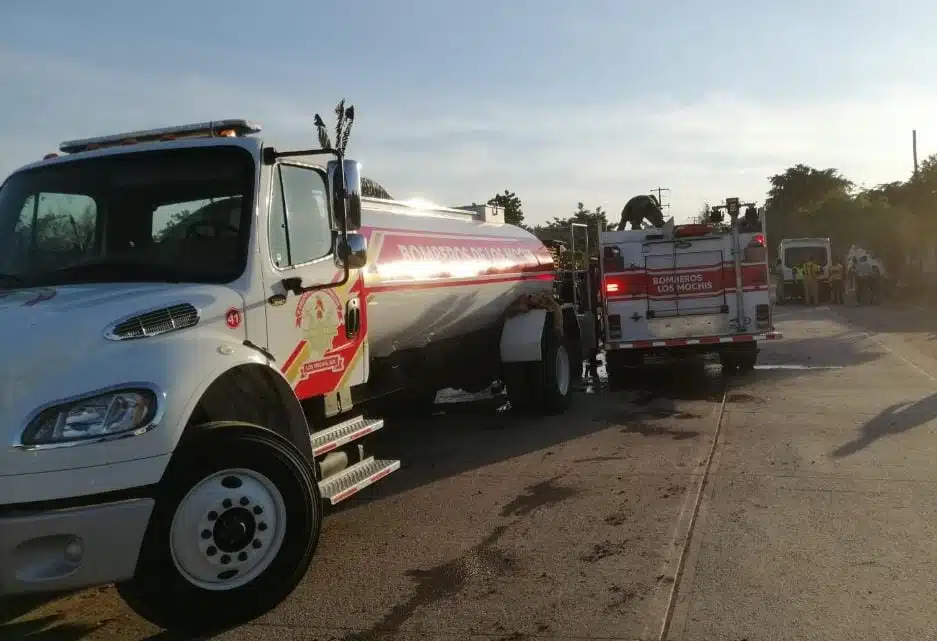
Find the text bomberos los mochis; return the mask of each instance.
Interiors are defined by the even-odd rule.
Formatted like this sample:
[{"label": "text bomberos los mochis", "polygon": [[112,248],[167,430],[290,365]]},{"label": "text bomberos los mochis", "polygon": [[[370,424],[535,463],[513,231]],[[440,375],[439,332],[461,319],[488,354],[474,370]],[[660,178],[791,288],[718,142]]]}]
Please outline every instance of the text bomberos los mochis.
[{"label": "text bomberos los mochis", "polygon": [[694,293],[710,291],[714,290],[716,286],[712,279],[707,278],[702,272],[684,274],[652,276],[650,281],[657,292],[662,294],[673,293]]},{"label": "text bomberos los mochis", "polygon": [[401,257],[408,261],[473,261],[523,263],[537,263],[536,255],[530,249],[517,247],[487,247],[465,246],[423,245],[410,245],[398,245]]}]

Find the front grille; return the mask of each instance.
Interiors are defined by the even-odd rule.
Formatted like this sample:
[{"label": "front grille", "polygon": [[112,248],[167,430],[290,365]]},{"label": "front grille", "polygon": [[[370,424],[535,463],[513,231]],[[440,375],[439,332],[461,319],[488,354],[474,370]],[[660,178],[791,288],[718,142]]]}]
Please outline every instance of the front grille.
[{"label": "front grille", "polygon": [[199,316],[195,307],[188,303],[182,303],[165,308],[145,313],[121,322],[115,326],[108,334],[108,338],[115,340],[135,339],[154,336],[195,326],[199,320]]}]

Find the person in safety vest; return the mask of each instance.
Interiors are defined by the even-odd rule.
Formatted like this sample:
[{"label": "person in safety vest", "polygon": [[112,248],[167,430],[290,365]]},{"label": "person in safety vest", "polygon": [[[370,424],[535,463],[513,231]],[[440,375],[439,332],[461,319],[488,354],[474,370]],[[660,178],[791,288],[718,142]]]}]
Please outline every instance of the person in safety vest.
[{"label": "person in safety vest", "polygon": [[831,296],[833,304],[843,304],[844,300],[844,267],[841,261],[837,259],[832,266],[830,273]]},{"label": "person in safety vest", "polygon": [[814,305],[818,304],[818,295],[819,287],[818,278],[820,267],[812,258],[806,261],[803,266],[803,278],[804,286],[805,304],[810,305]]},{"label": "person in safety vest", "polygon": [[802,265],[796,265],[791,268],[792,270],[792,274],[795,284],[795,291],[797,291],[798,285],[801,289],[803,286],[803,274]]}]

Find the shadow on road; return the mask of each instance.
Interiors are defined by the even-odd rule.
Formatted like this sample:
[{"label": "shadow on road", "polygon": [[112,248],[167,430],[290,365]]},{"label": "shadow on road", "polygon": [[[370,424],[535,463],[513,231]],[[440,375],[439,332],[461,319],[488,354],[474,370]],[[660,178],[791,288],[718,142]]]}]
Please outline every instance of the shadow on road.
[{"label": "shadow on road", "polygon": [[853,307],[839,307],[835,311],[853,325],[871,332],[891,334],[899,333],[914,334],[925,337],[930,340],[937,340],[937,310],[933,306],[925,307],[911,305],[900,307],[889,306]]},{"label": "shadow on road", "polygon": [[44,594],[0,599],[0,637],[5,641],[17,641],[30,639],[54,641],[78,641],[99,627],[98,625],[65,621],[65,617],[60,614],[51,614],[20,621],[15,621],[44,605],[68,595],[62,594]]},{"label": "shadow on road", "polygon": [[920,400],[912,403],[899,403],[886,408],[862,427],[858,436],[853,440],[844,444],[832,452],[831,456],[835,458],[842,458],[856,453],[868,447],[881,438],[903,433],[937,418],[937,392]]},{"label": "shadow on road", "polygon": [[760,369],[775,372],[785,371],[791,374],[805,374],[815,369],[832,368],[844,368],[861,365],[877,360],[887,354],[887,350],[870,339],[864,331],[844,331],[833,335],[821,334],[814,337],[796,338],[785,338],[779,341],[765,344],[759,356]]},{"label": "shadow on road", "polygon": [[646,436],[667,436],[678,439],[699,435],[666,431],[656,422],[673,418],[682,419],[703,417],[678,409],[678,403],[689,401],[720,401],[724,384],[718,366],[696,361],[676,364],[652,364],[645,368],[637,384],[625,391],[610,391],[603,381],[590,393],[576,393],[571,410],[561,416],[527,417],[511,412],[505,396],[437,406],[437,413],[432,417],[388,419],[385,428],[374,436],[377,455],[402,459],[402,470],[377,486],[365,489],[359,496],[336,507],[332,513],[353,509],[361,503],[394,495],[452,476],[553,447],[613,427]]}]

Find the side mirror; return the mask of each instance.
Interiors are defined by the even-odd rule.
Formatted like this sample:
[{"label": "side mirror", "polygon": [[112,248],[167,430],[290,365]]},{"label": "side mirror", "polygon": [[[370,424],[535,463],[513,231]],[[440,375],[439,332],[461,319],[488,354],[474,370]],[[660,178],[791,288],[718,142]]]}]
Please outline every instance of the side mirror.
[{"label": "side mirror", "polygon": [[343,160],[344,186],[339,183],[338,161],[330,161],[327,166],[333,201],[333,211],[338,224],[344,218],[346,229],[351,232],[360,229],[362,208],[361,201],[361,178],[360,165],[357,161],[347,159]]},{"label": "side mirror", "polygon": [[358,233],[351,232],[347,234],[344,242],[340,241],[338,255],[339,259],[351,269],[360,269],[366,266],[367,262],[367,241],[365,237]]}]

